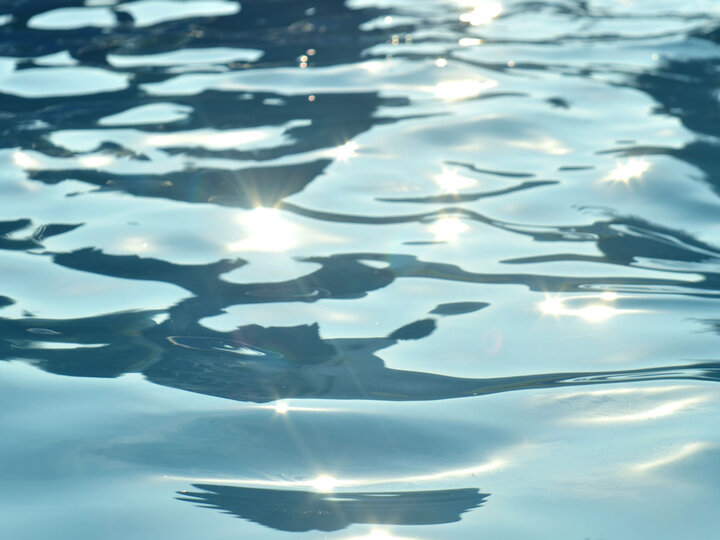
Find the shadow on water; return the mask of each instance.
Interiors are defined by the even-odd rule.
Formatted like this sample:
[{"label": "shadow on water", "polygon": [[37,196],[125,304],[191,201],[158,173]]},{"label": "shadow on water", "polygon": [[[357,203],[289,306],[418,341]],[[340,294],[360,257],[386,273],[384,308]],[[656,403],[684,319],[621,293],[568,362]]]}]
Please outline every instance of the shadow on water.
[{"label": "shadow on water", "polygon": [[301,491],[290,491],[207,484],[194,484],[195,488],[204,491],[188,492],[178,492],[179,500],[191,502],[203,507],[217,509],[229,514],[278,530],[296,532],[319,530],[328,532],[340,530],[354,524],[412,525],[428,525],[450,523],[459,521],[463,513],[483,505],[489,496],[471,488],[446,490],[405,492],[368,492],[358,493],[346,492],[335,494]]}]

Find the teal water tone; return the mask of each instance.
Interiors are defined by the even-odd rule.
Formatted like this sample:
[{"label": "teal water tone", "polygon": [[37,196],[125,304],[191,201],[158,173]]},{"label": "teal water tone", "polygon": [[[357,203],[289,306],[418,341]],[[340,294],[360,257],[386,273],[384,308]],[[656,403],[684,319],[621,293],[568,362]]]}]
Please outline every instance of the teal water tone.
[{"label": "teal water tone", "polygon": [[713,518],[720,494],[720,6],[716,0],[333,0],[5,0],[0,3],[0,509],[0,539],[48,539],[469,540],[714,540],[719,536]]}]

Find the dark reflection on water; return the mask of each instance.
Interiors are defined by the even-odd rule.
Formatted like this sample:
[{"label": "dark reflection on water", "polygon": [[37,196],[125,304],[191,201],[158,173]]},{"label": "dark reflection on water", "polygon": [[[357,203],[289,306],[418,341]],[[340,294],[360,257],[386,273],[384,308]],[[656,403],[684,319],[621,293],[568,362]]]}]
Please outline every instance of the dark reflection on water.
[{"label": "dark reflection on water", "polygon": [[[645,380],[683,379],[717,381],[720,364],[711,362],[633,370],[551,373],[481,379],[455,377],[387,368],[376,352],[394,345],[400,340],[423,339],[435,330],[434,319],[424,319],[409,324],[384,337],[336,339],[321,339],[317,324],[293,327],[244,326],[227,333],[214,332],[195,324],[196,335],[166,335],[177,329],[172,320],[156,325],[152,318],[157,312],[137,312],[74,320],[49,320],[34,318],[22,320],[0,320],[0,329],[5,337],[4,359],[24,358],[52,373],[90,377],[113,377],[132,371],[142,372],[148,380],[166,386],[229,399],[262,403],[285,398],[405,400],[433,400],[464,397],[527,389]],[[73,343],[95,346],[88,348],[52,349],[52,344]],[[44,329],[40,340],[36,328]]]},{"label": "dark reflection on water", "polygon": [[281,531],[303,532],[312,530],[333,531],[343,529],[353,524],[432,525],[459,521],[462,513],[481,506],[489,496],[476,489],[463,489],[408,492],[372,492],[358,493],[346,492],[334,494],[300,491],[287,491],[195,483],[194,487],[204,491],[190,492],[179,492],[179,499],[222,511]]},{"label": "dark reflection on water", "polygon": [[52,224],[35,227],[31,234],[23,233],[22,237],[14,239],[11,235],[17,236],[20,231],[24,231],[33,225],[31,219],[19,219],[12,221],[6,221],[0,222],[0,250],[30,250],[42,247],[42,241],[49,237],[71,231],[81,225],[77,225]]}]

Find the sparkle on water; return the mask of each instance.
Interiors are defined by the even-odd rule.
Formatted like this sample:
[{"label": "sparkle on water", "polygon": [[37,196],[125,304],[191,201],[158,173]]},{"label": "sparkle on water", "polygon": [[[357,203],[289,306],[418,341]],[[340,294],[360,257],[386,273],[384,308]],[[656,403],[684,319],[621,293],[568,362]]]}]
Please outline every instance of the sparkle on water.
[{"label": "sparkle on water", "polygon": [[480,0],[482,1],[475,3],[474,9],[468,13],[464,13],[460,16],[460,20],[474,26],[488,24],[502,13],[503,7],[500,2]]},{"label": "sparkle on water", "polygon": [[331,150],[330,149],[329,154],[330,155],[339,161],[344,162],[355,156],[358,149],[359,145],[353,141],[349,141]]},{"label": "sparkle on water", "polygon": [[282,215],[282,212],[274,208],[257,207],[250,211],[238,213],[237,218],[242,238],[227,245],[227,249],[232,252],[254,251],[281,252],[290,249],[296,245],[298,240],[296,227]]},{"label": "sparkle on water", "polygon": [[497,82],[489,79],[466,79],[464,80],[453,80],[443,81],[439,83],[432,89],[435,96],[440,99],[448,101],[456,101],[473,98],[478,96],[483,92],[496,86]]},{"label": "sparkle on water", "polygon": [[617,182],[628,184],[633,179],[640,179],[646,171],[650,168],[650,164],[645,160],[637,158],[633,158],[625,162],[618,163],[614,169],[610,172],[606,178],[606,180],[616,183]]},{"label": "sparkle on water", "polygon": [[412,537],[396,536],[385,530],[381,529],[373,529],[366,535],[360,536],[356,536],[346,539],[349,540],[416,540]]},{"label": "sparkle on water", "polygon": [[313,480],[310,485],[317,491],[326,492],[330,492],[338,486],[338,480],[332,476],[326,475],[320,475]]},{"label": "sparkle on water", "polygon": [[[617,294],[608,292],[597,295],[581,295],[570,297],[564,299],[558,296],[546,295],[545,299],[539,304],[540,311],[545,315],[578,317],[588,322],[595,323],[603,322],[616,316],[621,314],[638,313],[640,310],[619,309],[614,307],[610,304],[619,298]],[[576,302],[579,300],[587,303],[582,307],[568,307],[566,302]],[[596,303],[597,299],[605,303]]]},{"label": "sparkle on water", "polygon": [[470,229],[469,225],[463,222],[460,218],[449,216],[447,217],[441,217],[430,225],[428,229],[434,236],[436,241],[445,242],[453,242],[457,240],[460,235]]},{"label": "sparkle on water", "polygon": [[457,169],[443,169],[441,173],[434,177],[435,181],[442,190],[449,193],[456,193],[460,190],[472,187],[478,183],[473,179],[466,176],[462,176]]}]

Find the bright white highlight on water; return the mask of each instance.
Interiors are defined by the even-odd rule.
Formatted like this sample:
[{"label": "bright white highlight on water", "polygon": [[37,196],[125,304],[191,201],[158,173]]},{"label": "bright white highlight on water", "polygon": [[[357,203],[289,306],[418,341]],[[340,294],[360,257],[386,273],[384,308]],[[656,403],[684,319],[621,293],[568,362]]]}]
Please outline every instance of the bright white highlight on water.
[{"label": "bright white highlight on water", "polygon": [[435,241],[451,242],[456,240],[459,235],[471,228],[460,219],[456,217],[444,217],[439,219],[427,228],[435,237]]},{"label": "bright white highlight on water", "polygon": [[24,169],[36,169],[40,168],[41,164],[38,160],[32,157],[26,153],[22,151],[17,151],[12,154],[14,164]]},{"label": "bright white highlight on water", "polygon": [[624,163],[618,163],[615,168],[610,172],[606,178],[606,180],[614,182],[620,182],[628,184],[632,178],[640,179],[645,172],[649,169],[650,165],[648,162],[642,159],[633,158]]},{"label": "bright white highlight on water", "polygon": [[284,415],[293,412],[317,412],[328,413],[339,412],[335,409],[316,407],[307,407],[290,405],[288,402],[281,401],[271,405],[258,405],[253,408],[271,410],[278,414]]},{"label": "bright white highlight on water", "polygon": [[339,484],[335,478],[328,475],[321,475],[314,479],[311,483],[311,485],[315,490],[325,492],[331,491]]},{"label": "bright white highlight on water", "polygon": [[500,2],[490,1],[481,1],[471,12],[462,14],[459,19],[463,22],[466,22],[474,26],[488,24],[495,18],[501,14],[503,10],[502,4]]},{"label": "bright white highlight on water", "polygon": [[538,151],[550,155],[564,155],[568,154],[572,151],[560,141],[551,137],[544,136],[534,139],[510,141],[509,144],[512,146]]},{"label": "bright white highlight on water", "polygon": [[146,143],[151,146],[162,147],[185,146],[196,146],[211,149],[228,149],[261,141],[269,137],[267,133],[260,129],[242,129],[240,130],[217,131],[213,130],[199,130],[150,136],[146,139]]},{"label": "bright white highlight on water", "polygon": [[[544,301],[537,306],[544,315],[563,316],[572,316],[581,318],[588,322],[597,323],[605,321],[621,314],[636,313],[643,312],[639,310],[618,309],[609,304],[613,302],[619,298],[617,294],[609,292],[598,295],[589,295],[575,296],[564,299],[559,298],[561,297],[547,295]],[[592,303],[579,308],[566,307],[566,302],[570,301],[574,302],[578,300],[600,300],[607,303]]]},{"label": "bright white highlight on water", "polygon": [[676,451],[657,459],[641,463],[635,466],[635,470],[638,472],[643,472],[671,464],[691,456],[709,447],[710,445],[704,442],[694,442],[685,444]]},{"label": "bright white highlight on water", "polygon": [[543,314],[556,315],[562,314],[562,312],[566,309],[562,301],[559,297],[548,297],[541,303],[540,303],[539,307]]},{"label": "bright white highlight on water", "polygon": [[465,37],[459,39],[458,44],[463,47],[465,47],[474,46],[482,44],[482,40],[478,38],[471,38]]},{"label": "bright white highlight on water", "polygon": [[497,82],[489,79],[464,79],[466,80],[445,81],[438,83],[432,90],[436,97],[448,101],[454,101],[472,98],[477,96],[484,91],[497,86]]},{"label": "bright white highlight on water", "polygon": [[277,252],[288,250],[297,244],[297,233],[294,224],[284,218],[278,209],[258,207],[250,211],[245,211],[240,214],[237,219],[245,234],[245,238],[232,243],[227,246],[228,250],[236,252],[245,251],[254,251]]},{"label": "bright white highlight on water", "polygon": [[281,480],[235,479],[207,477],[163,476],[163,479],[186,481],[194,483],[222,483],[228,485],[260,486],[269,487],[311,488],[316,490],[329,492],[339,487],[365,487],[384,484],[432,482],[454,478],[462,478],[474,475],[492,473],[507,467],[507,461],[503,459],[496,459],[479,465],[464,468],[452,469],[429,474],[399,477],[361,478],[339,478],[327,475],[321,475],[311,480],[297,481]]},{"label": "bright white highlight on water", "polygon": [[597,417],[582,418],[581,423],[599,423],[603,424],[618,423],[627,423],[654,420],[672,415],[700,402],[705,401],[703,398],[688,398],[686,399],[669,401],[658,406],[638,413],[613,415],[605,415]]},{"label": "bright white highlight on water", "polygon": [[150,248],[150,244],[146,238],[140,237],[130,237],[123,240],[121,244],[121,248],[124,252],[135,253],[140,253],[148,251]]},{"label": "bright white highlight on water", "polygon": [[275,411],[277,414],[284,415],[289,411],[289,405],[285,402],[277,402],[275,406]]},{"label": "bright white highlight on water", "polygon": [[590,322],[601,322],[611,318],[618,314],[618,310],[606,305],[596,304],[575,310],[574,314]]},{"label": "bright white highlight on water", "polygon": [[551,397],[545,396],[544,399],[559,401],[581,397],[614,397],[624,395],[637,395],[641,396],[675,392],[681,390],[686,390],[692,387],[682,385],[666,385],[668,386],[656,387],[622,388],[615,388],[600,390],[585,390],[578,392],[570,392]]},{"label": "bright white highlight on water", "polygon": [[382,70],[387,66],[386,62],[381,61],[377,60],[373,60],[371,61],[364,62],[358,65],[363,69],[371,73],[376,73]]},{"label": "bright white highlight on water", "polygon": [[451,193],[455,193],[460,190],[474,186],[476,182],[474,179],[459,175],[456,169],[444,169],[441,173],[434,178],[435,182],[445,191]]},{"label": "bright white highlight on water", "polygon": [[401,537],[395,536],[384,530],[380,529],[372,529],[368,535],[353,537],[346,540],[415,540],[414,538],[406,537]]},{"label": "bright white highlight on water", "polygon": [[192,111],[192,107],[174,103],[154,103],[131,108],[122,112],[101,118],[98,122],[99,125],[104,126],[138,125],[151,124],[168,123],[182,120],[188,117]]},{"label": "bright white highlight on water", "polygon": [[114,160],[113,156],[101,155],[90,155],[78,158],[78,162],[84,167],[89,168],[100,168],[111,164]]},{"label": "bright white highlight on water", "polygon": [[354,157],[359,146],[358,144],[352,141],[349,141],[344,144],[339,146],[332,149],[328,152],[331,156],[338,160],[343,162],[348,161],[352,157]]}]

